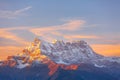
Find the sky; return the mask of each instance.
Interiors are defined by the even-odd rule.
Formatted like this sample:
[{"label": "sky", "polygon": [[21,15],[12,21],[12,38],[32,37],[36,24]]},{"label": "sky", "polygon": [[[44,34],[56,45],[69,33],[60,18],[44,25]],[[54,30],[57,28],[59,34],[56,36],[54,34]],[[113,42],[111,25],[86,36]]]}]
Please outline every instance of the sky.
[{"label": "sky", "polygon": [[4,59],[8,56],[13,55],[20,53],[23,49],[33,41],[35,37],[38,37],[43,39],[49,42],[51,42],[56,39],[61,40],[67,41],[82,40],[86,41],[93,49],[93,50],[99,54],[106,56],[120,56],[120,25],[119,20],[120,22],[120,15],[119,17],[120,11],[120,0],[56,0],[5,0],[0,0],[0,59]]}]

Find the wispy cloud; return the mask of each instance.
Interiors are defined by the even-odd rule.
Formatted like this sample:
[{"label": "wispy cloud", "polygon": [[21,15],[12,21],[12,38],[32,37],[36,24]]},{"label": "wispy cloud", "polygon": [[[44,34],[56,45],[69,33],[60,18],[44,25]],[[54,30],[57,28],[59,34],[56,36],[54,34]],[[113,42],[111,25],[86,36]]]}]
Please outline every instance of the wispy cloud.
[{"label": "wispy cloud", "polygon": [[[18,44],[25,44],[27,42],[25,40],[15,35],[14,33],[10,32],[12,29],[8,28],[2,28],[4,29],[0,29],[0,38],[3,38],[12,40],[18,42]],[[19,28],[17,29],[21,29],[23,28]],[[15,28],[13,28],[14,31]]]},{"label": "wispy cloud", "polygon": [[70,20],[65,23],[60,25],[52,26],[48,26],[44,27],[46,26],[42,27],[36,28],[31,29],[32,32],[37,32],[40,31],[38,32],[43,31],[43,32],[54,31],[65,30],[70,31],[74,31],[78,29],[81,29],[82,25],[86,23],[85,22],[84,20]]},{"label": "wispy cloud", "polygon": [[81,20],[69,20],[69,21],[61,25],[51,26],[43,27],[35,28],[31,28],[30,31],[38,36],[41,36],[46,39],[50,40],[50,38],[53,39],[56,37],[54,36],[58,36],[55,38],[62,37],[64,38],[64,35],[67,35],[65,34],[63,34],[62,31],[69,32],[74,32],[81,29],[82,28],[84,28],[81,26],[85,24],[85,21]]},{"label": "wispy cloud", "polygon": [[13,19],[19,17],[17,16],[21,16],[25,15],[25,11],[27,11],[33,7],[29,6],[22,9],[19,9],[14,11],[8,10],[0,10],[0,18]]},{"label": "wispy cloud", "polygon": [[[45,39],[46,40],[52,41],[54,39],[61,39],[59,38],[66,40],[64,39],[68,40],[69,38],[69,41],[71,36],[73,38],[71,39],[82,38],[92,38],[95,36],[91,36],[91,37],[86,35],[86,36],[83,37],[83,35],[79,35],[77,34],[73,35],[72,32],[77,32],[75,31],[82,29],[83,27],[81,26],[85,24],[85,21],[81,20],[70,20],[65,23],[60,25],[53,26],[35,27],[37,28],[29,27],[19,27],[5,28],[1,28],[0,31],[0,35],[1,33],[0,37],[16,41],[22,44],[25,43],[24,39],[21,38],[17,36],[13,33],[11,32],[14,30],[27,30],[36,35],[37,36],[39,36]],[[71,32],[71,34],[67,35],[69,34],[64,34],[63,31],[66,32]],[[21,10],[20,11],[21,13]]]},{"label": "wispy cloud", "polygon": [[17,10],[13,13],[15,14],[18,14],[23,13],[23,12],[28,10],[32,8],[33,7],[30,6],[26,7],[22,9]]},{"label": "wispy cloud", "polygon": [[73,31],[79,29],[81,29],[83,24],[85,24],[85,21],[83,20],[68,20],[68,22],[62,25],[59,25],[58,28],[60,30],[68,30]]}]

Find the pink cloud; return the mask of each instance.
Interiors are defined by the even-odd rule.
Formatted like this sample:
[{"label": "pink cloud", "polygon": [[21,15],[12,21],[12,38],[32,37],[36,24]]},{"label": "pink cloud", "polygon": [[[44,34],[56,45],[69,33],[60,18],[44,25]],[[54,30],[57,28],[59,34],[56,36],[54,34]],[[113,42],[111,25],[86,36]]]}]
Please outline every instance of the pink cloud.
[{"label": "pink cloud", "polygon": [[50,26],[37,28],[31,28],[30,31],[38,36],[41,36],[46,39],[51,39],[49,38],[54,39],[53,35],[54,36],[62,37],[66,34],[62,34],[61,30],[62,31],[75,31],[82,28],[82,25],[86,24],[85,23],[85,21],[81,20],[71,20],[61,25],[54,26]]},{"label": "pink cloud", "polygon": [[26,41],[23,39],[15,35],[15,34],[9,31],[13,29],[6,28],[2,28],[4,29],[0,29],[0,38],[4,38],[12,40],[18,42],[18,44],[26,44]]}]

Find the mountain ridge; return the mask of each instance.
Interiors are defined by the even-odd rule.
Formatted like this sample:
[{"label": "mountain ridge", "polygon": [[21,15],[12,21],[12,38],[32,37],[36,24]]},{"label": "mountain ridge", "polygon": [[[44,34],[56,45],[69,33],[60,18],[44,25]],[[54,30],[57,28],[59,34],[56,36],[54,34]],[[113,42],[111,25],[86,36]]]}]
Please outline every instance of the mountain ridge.
[{"label": "mountain ridge", "polygon": [[47,42],[42,39],[35,38],[35,39],[28,47],[23,50],[23,52],[17,55],[13,56],[8,56],[7,60],[5,61],[0,61],[0,66],[6,66],[15,67],[19,69],[22,69],[28,67],[35,66],[41,64],[47,64],[50,71],[49,70],[49,75],[53,75],[57,70],[60,67],[65,70],[77,70],[80,65],[83,64],[89,64],[94,66],[97,67],[101,68],[106,67],[110,67],[111,64],[116,63],[120,64],[120,58],[118,57],[106,57],[98,54],[93,51],[91,47],[86,43],[88,42],[82,41],[84,40],[80,41],[66,42],[57,40],[54,42],[53,43]]},{"label": "mountain ridge", "polygon": [[[87,63],[91,62],[91,63],[95,62],[94,63],[98,60],[100,61],[104,60],[109,61],[116,62],[120,63],[120,58],[118,57],[106,57],[98,54],[93,51],[91,47],[86,43],[88,42],[82,41],[84,40],[80,41],[67,42],[56,40],[56,41],[51,43],[47,42],[42,39],[35,38],[34,42],[31,43],[28,47],[24,49],[22,53],[19,54],[12,57],[13,56],[8,56],[7,60],[8,59],[9,60],[11,59],[12,61],[12,58],[16,58],[17,60],[17,56],[19,59],[20,57],[23,58],[25,57],[30,59],[28,60],[37,60],[42,62],[42,60],[46,59],[50,59],[54,62],[58,64],[64,64],[68,65],[72,64]],[[20,63],[19,60],[18,63]],[[37,59],[32,59],[35,58]],[[2,64],[1,62],[0,64]]]}]

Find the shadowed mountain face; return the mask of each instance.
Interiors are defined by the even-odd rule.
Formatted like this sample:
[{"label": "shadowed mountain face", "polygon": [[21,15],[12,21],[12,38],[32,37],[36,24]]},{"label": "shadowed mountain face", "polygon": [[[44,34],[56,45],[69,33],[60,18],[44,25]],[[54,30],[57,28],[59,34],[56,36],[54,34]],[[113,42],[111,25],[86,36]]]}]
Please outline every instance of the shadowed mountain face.
[{"label": "shadowed mountain face", "polygon": [[53,43],[49,43],[43,40],[39,39],[36,38],[27,48],[22,51],[24,52],[14,56],[9,56],[6,61],[0,61],[0,80],[120,80],[120,58],[118,57],[106,57],[99,55],[93,51],[91,47],[84,41],[65,42],[61,41],[56,41]]},{"label": "shadowed mountain face", "polygon": [[12,67],[7,66],[3,67],[0,68],[0,80],[47,80],[49,78],[48,74],[49,70],[47,66],[48,65],[43,65],[45,64],[37,66],[32,67],[28,67],[23,69],[20,69]]},{"label": "shadowed mountain face", "polygon": [[15,68],[11,67],[13,68],[7,66],[5,67],[1,67],[0,70],[0,80],[120,80],[120,75],[119,71],[120,73],[120,68],[117,70],[113,69],[115,70],[111,70],[107,68],[99,68],[95,67],[92,65],[81,64],[77,70],[65,70],[59,67],[55,73],[51,76],[48,75],[49,71],[48,67],[46,66],[48,65],[40,64],[42,65],[32,66],[34,67],[29,67],[22,69]]}]

